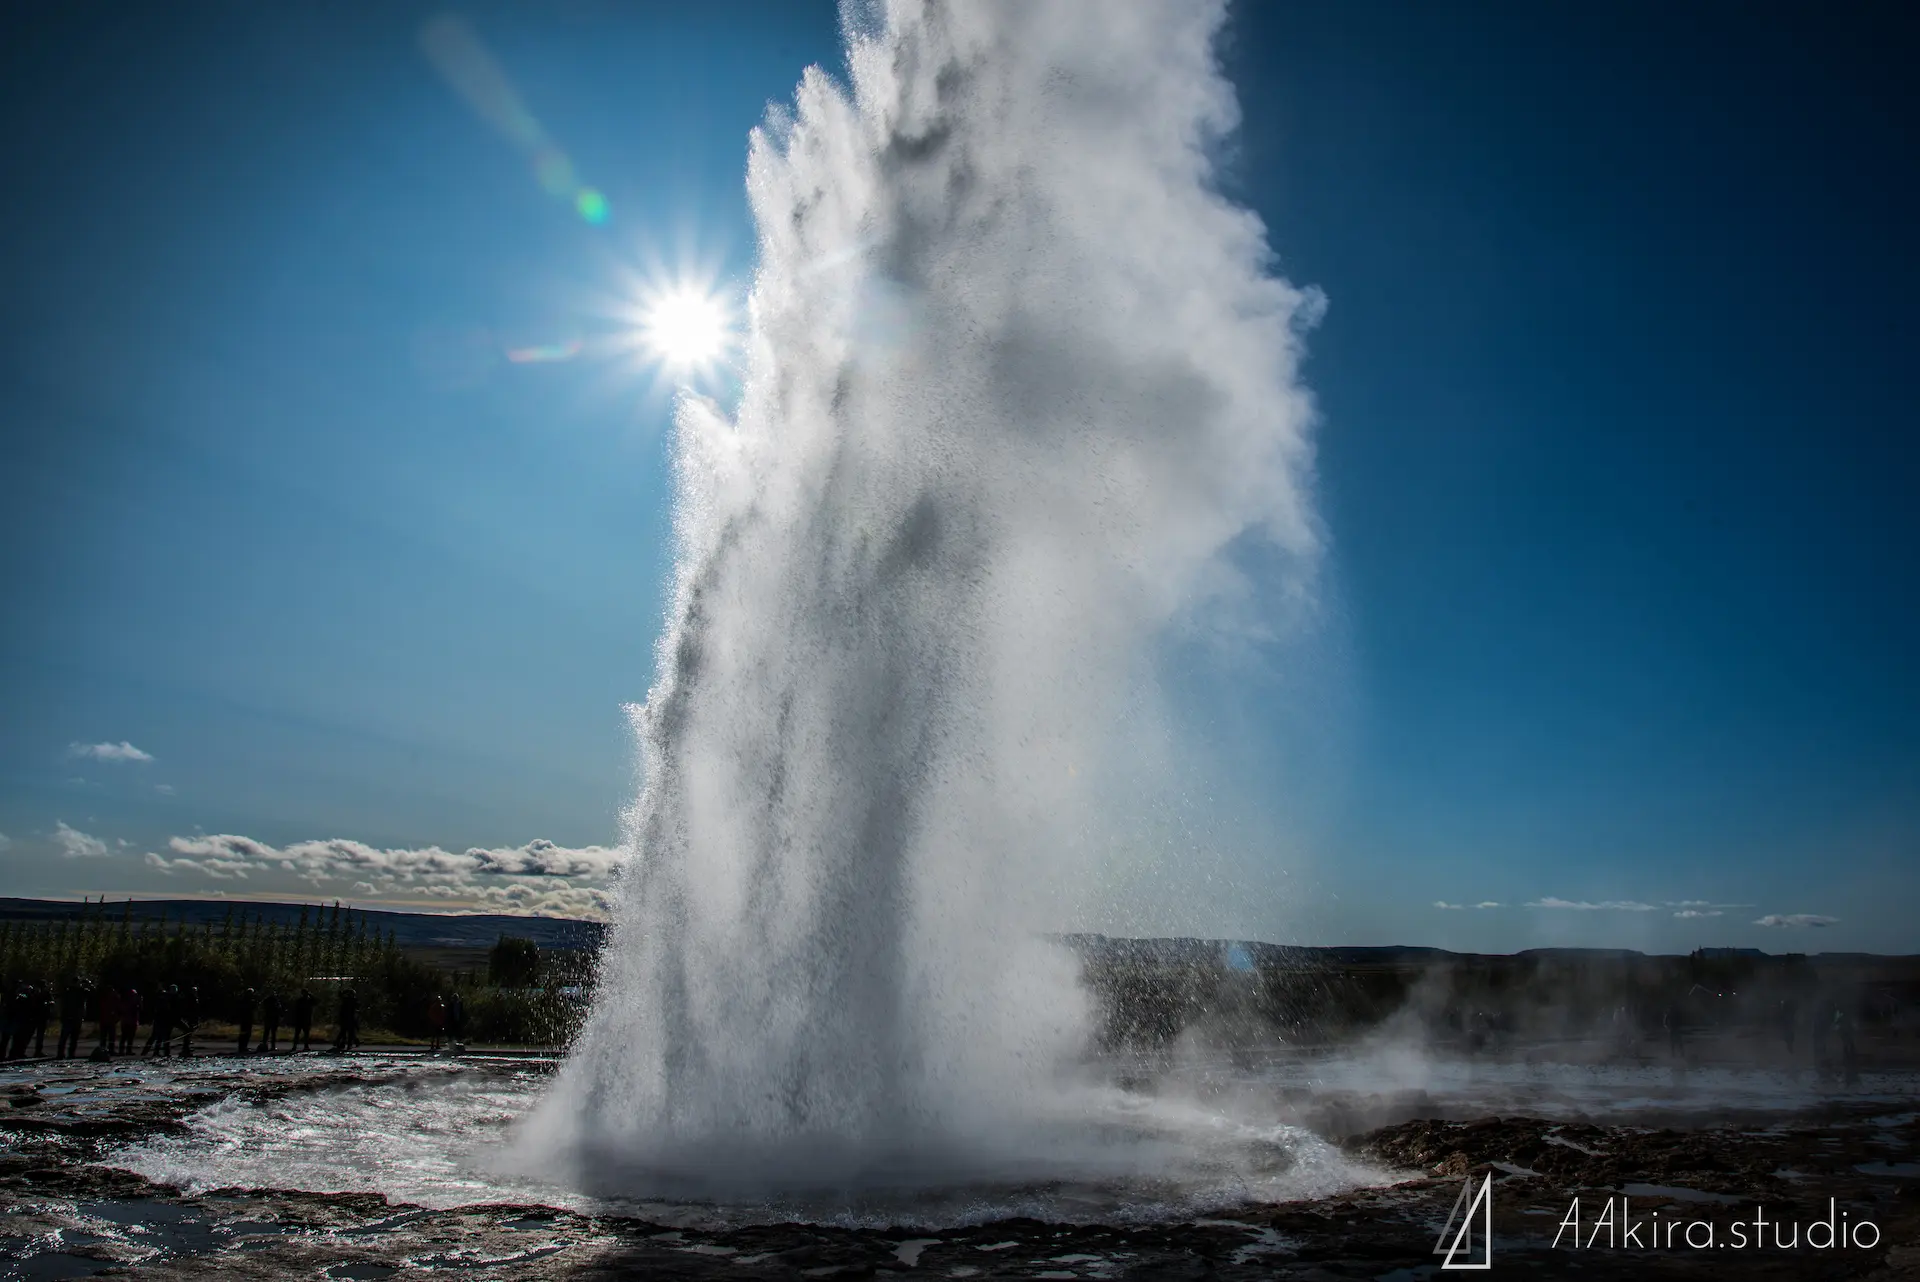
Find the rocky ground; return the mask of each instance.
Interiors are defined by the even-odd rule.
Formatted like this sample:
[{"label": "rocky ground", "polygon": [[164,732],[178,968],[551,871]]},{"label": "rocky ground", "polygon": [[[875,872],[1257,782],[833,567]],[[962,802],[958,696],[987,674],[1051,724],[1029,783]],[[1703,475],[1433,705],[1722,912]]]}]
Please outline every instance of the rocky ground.
[{"label": "rocky ground", "polygon": [[[1493,1267],[1502,1273],[1593,1278],[1920,1279],[1920,1114],[1909,1104],[1841,1097],[1810,1113],[1703,1117],[1684,1127],[1501,1117],[1411,1117],[1341,1137],[1353,1153],[1405,1174],[1403,1182],[1309,1202],[1243,1207],[1196,1223],[1146,1226],[1072,1225],[1010,1219],[959,1229],[860,1230],[787,1223],[708,1232],[522,1204],[435,1210],[391,1204],[379,1196],[231,1189],[189,1195],[96,1162],[115,1145],[181,1128],[187,1114],[234,1091],[232,1075],[185,1072],[147,1083],[101,1067],[48,1066],[15,1078],[0,1114],[0,1277],[69,1278],[139,1269],[144,1276],[370,1279],[423,1270],[490,1278],[802,1279],[807,1278],[1170,1278],[1429,1279],[1440,1272],[1434,1240],[1466,1187],[1491,1179]],[[368,1079],[349,1067],[318,1066],[240,1088],[252,1096],[331,1089]],[[1845,1245],[1819,1246],[1830,1217]],[[1775,1245],[1787,1225],[1799,1230],[1792,1250]],[[1577,1233],[1564,1226],[1577,1198],[1581,1210]],[[1620,1241],[1631,1222],[1637,1247]],[[1479,1260],[1477,1241],[1459,1259]]]}]

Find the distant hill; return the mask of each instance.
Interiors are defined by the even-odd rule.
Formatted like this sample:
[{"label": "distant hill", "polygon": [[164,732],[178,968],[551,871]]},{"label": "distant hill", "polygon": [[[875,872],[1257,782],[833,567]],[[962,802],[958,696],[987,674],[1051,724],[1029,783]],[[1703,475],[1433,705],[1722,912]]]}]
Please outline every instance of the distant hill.
[{"label": "distant hill", "polygon": [[[576,919],[494,914],[442,914],[355,908],[353,913],[383,934],[392,929],[397,945],[410,948],[488,948],[504,934],[530,939],[541,948],[596,948],[605,933],[602,923]],[[135,900],[86,905],[72,901],[0,897],[0,920],[57,920],[77,917],[81,912],[103,913],[112,921],[129,912],[134,922],[163,920],[197,926],[223,923],[230,913],[290,926],[298,922],[301,913],[332,905],[230,900]]]},{"label": "distant hill", "polygon": [[[1243,951],[1259,965],[1285,967],[1315,966],[1425,966],[1450,962],[1513,958],[1560,962],[1620,962],[1663,956],[1670,959],[1688,954],[1649,954],[1631,949],[1553,947],[1526,949],[1512,954],[1456,952],[1429,946],[1301,946],[1218,939],[1110,937],[1096,934],[1065,934],[1054,937],[1086,957],[1104,961],[1150,961],[1169,963],[1218,959],[1230,949]],[[1920,962],[1920,955],[1886,955],[1862,953],[1820,953],[1807,956],[1826,964],[1870,964],[1897,961],[1910,964]],[[1704,948],[1698,952],[1704,959],[1763,959],[1801,954],[1771,954],[1755,948]]]},{"label": "distant hill", "polygon": [[[1506,956],[1562,961],[1622,961],[1649,956],[1630,949],[1544,948],[1509,954],[1460,953],[1426,946],[1299,946],[1217,939],[1112,937],[1095,934],[1067,934],[1054,937],[1091,960],[1168,963],[1218,960],[1233,948],[1261,967],[1418,967]],[[606,924],[589,920],[497,914],[426,913],[354,908],[356,918],[363,915],[383,934],[391,928],[399,945],[412,948],[487,948],[503,934],[531,939],[541,948],[594,948],[605,938]],[[135,900],[86,905],[73,901],[0,897],[0,920],[55,920],[103,910],[114,921],[130,910],[133,920],[161,920],[220,925],[230,912],[288,925],[296,924],[302,911],[331,906],[331,901],[309,905],[229,899],[197,900]],[[1893,958],[1867,953],[1821,953],[1810,958],[1827,965],[1871,965],[1896,960],[1913,965],[1920,957]],[[1772,955],[1752,948],[1710,948],[1699,950],[1708,958],[1766,958]]]}]

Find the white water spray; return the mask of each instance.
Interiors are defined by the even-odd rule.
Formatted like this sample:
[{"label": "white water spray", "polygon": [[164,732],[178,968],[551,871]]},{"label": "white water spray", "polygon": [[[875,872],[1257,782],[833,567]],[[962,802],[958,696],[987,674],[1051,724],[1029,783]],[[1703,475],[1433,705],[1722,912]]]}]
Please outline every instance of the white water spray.
[{"label": "white water spray", "polygon": [[1272,276],[1261,223],[1215,191],[1210,151],[1235,123],[1235,100],[1212,55],[1223,6],[1192,1],[896,0],[849,24],[850,93],[809,69],[791,115],[776,111],[752,139],[747,186],[761,235],[742,401],[731,422],[710,404],[686,403],[678,416],[678,579],[654,688],[636,719],[646,785],[628,818],[631,848],[592,1020],[532,1132],[597,1180],[726,1196],[756,1189],[953,1178],[1023,1153],[1044,1168],[1036,1131],[1073,1111],[1055,1080],[1087,1032],[1072,959],[1042,937],[1068,924],[1097,872],[1103,779],[1137,776],[1140,753],[1157,752],[1150,656],[1156,638],[1249,598],[1228,548],[1253,536],[1281,550],[1288,594],[1306,592],[1317,544],[1308,491],[1310,402],[1296,381],[1298,334],[1319,301]]}]

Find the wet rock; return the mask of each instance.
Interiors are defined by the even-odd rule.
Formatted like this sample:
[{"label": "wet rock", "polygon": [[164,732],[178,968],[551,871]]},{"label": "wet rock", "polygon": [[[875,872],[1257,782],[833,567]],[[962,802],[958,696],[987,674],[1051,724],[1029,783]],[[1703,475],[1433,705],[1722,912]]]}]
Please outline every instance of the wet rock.
[{"label": "wet rock", "polygon": [[[727,1279],[1095,1277],[1358,1280],[1434,1268],[1434,1241],[1467,1180],[1492,1179],[1498,1268],[1520,1275],[1673,1279],[1914,1278],[1920,1227],[1920,1182],[1896,1173],[1920,1156],[1920,1127],[1913,1118],[1874,1116],[1887,1106],[1841,1102],[1814,1115],[1647,1127],[1521,1116],[1400,1118],[1347,1137],[1346,1151],[1407,1178],[1309,1202],[1222,1209],[1198,1224],[1060,1224],[1020,1218],[954,1228],[854,1229],[796,1223],[699,1230],[535,1205],[501,1204],[434,1210],[394,1203],[382,1195],[231,1188],[191,1195],[97,1163],[116,1144],[181,1127],[190,1112],[231,1094],[252,1100],[392,1081],[376,1069],[331,1064],[268,1081],[184,1068],[159,1079],[49,1074],[9,1090],[0,1118],[0,1274],[31,1259],[49,1277],[128,1267],[156,1279],[292,1277],[357,1280],[441,1272],[462,1277]],[[1713,1252],[1573,1253],[1552,1244],[1570,1200],[1629,1196],[1639,1208],[1663,1207],[1722,1226],[1760,1206],[1808,1222],[1826,1213],[1828,1200],[1881,1228],[1883,1245],[1843,1255],[1785,1252],[1741,1256],[1735,1269]]]}]

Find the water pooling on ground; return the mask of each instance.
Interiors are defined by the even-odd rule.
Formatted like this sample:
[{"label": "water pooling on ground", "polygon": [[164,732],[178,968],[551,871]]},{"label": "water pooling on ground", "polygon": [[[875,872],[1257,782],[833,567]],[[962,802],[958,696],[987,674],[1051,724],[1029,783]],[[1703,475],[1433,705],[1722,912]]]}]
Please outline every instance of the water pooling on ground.
[{"label": "water pooling on ground", "polygon": [[[512,1127],[532,1111],[553,1077],[530,1065],[394,1060],[357,1063],[353,1080],[283,1093],[231,1094],[190,1115],[185,1132],[153,1138],[104,1154],[104,1162],[191,1191],[238,1188],[380,1193],[397,1202],[440,1208],[495,1202],[537,1203],[580,1211],[617,1211],[667,1225],[707,1228],[788,1220],[849,1225],[959,1225],[1023,1215],[1058,1222],[1142,1223],[1187,1220],[1235,1206],[1309,1199],[1406,1174],[1356,1159],[1316,1133],[1343,1112],[1377,1126],[1411,1116],[1512,1114],[1684,1124],[1737,1114],[1789,1116],[1833,1099],[1911,1108],[1920,1094],[1912,1074],[1875,1074],[1843,1093],[1782,1073],[1702,1068],[1679,1078],[1664,1067],[1432,1062],[1410,1098],[1410,1067],[1368,1059],[1302,1057],[1243,1070],[1217,1064],[1201,1084],[1181,1090],[1168,1081],[1155,1093],[1091,1087],[1053,1134],[1060,1150],[1043,1164],[975,1169],[960,1179],[944,1164],[939,1184],[913,1178],[919,1168],[909,1162],[893,1186],[871,1179],[862,1187],[728,1201],[590,1195],[581,1189],[512,1173]],[[224,1065],[190,1070],[200,1088],[255,1081]],[[119,1076],[126,1089],[167,1089],[168,1071]],[[311,1061],[283,1072],[313,1071]]]},{"label": "water pooling on ground", "polygon": [[1067,1221],[1181,1220],[1225,1206],[1316,1197],[1383,1177],[1294,1122],[1110,1088],[1090,1088],[1052,1127],[1056,1150],[1043,1162],[1015,1154],[1001,1164],[941,1162],[938,1182],[926,1180],[916,1154],[906,1154],[894,1170],[868,1173],[857,1187],[797,1188],[781,1196],[726,1200],[610,1195],[515,1173],[512,1127],[534,1109],[552,1078],[529,1068],[420,1066],[397,1062],[360,1068],[368,1080],[252,1100],[236,1094],[191,1114],[185,1132],[150,1139],[106,1155],[104,1161],[156,1181],[198,1191],[230,1187],[382,1193],[392,1200],[437,1208],[496,1201],[534,1202],[577,1210],[617,1210],[662,1222],[706,1225],[799,1220],[843,1224],[970,1223],[1019,1215]]},{"label": "water pooling on ground", "polygon": [[[1005,1218],[974,1222],[957,1191],[891,1207],[905,1223],[879,1228],[885,1207],[865,1206],[866,1225],[849,1224],[849,1205],[593,1205],[587,1214],[552,1204],[590,1205],[573,1192],[501,1180],[487,1137],[538,1093],[539,1076],[522,1064],[372,1055],[292,1057],[284,1061],[37,1065],[0,1069],[0,1276],[51,1280],[133,1265],[160,1282],[219,1275],[362,1279],[503,1269],[515,1276],[649,1276],[708,1282],[751,1276],[1056,1277],[1117,1278],[1206,1275],[1228,1282],[1262,1282],[1277,1275],[1424,1277],[1435,1235],[1457,1198],[1462,1171],[1492,1170],[1501,1267],[1557,1275],[1568,1261],[1552,1236],[1572,1197],[1629,1196],[1637,1210],[1732,1222],[1765,1205],[1770,1219],[1810,1223],[1832,1210],[1882,1226],[1888,1243],[1913,1242],[1920,1223],[1909,1196],[1920,1143],[1920,1096],[1912,1070],[1869,1072],[1850,1088],[1764,1071],[1698,1068],[1682,1082],[1660,1067],[1436,1061],[1410,1096],[1410,1058],[1363,1078],[1337,1056],[1272,1057],[1258,1067],[1188,1056],[1189,1077],[1159,1079],[1157,1100],[1136,1089],[1126,1126],[1177,1133],[1177,1154],[1157,1174],[1179,1173],[1187,1200],[1153,1206],[1147,1185],[1096,1184],[1077,1208],[1065,1182],[977,1190],[972,1216],[1025,1209],[1100,1215],[1094,1222]],[[1315,1107],[1373,1117],[1362,1134],[1321,1126],[1349,1161],[1394,1172],[1395,1183],[1277,1205],[1253,1202],[1206,1212],[1196,1191],[1227,1187],[1222,1171]],[[1634,1252],[1585,1258],[1582,1271],[1600,1279],[1688,1278],[1725,1276],[1725,1258],[1710,1252],[1658,1259]],[[1743,1260],[1742,1275],[1785,1282],[1810,1274],[1804,1251]],[[1633,1121],[1485,1115],[1521,1100],[1536,1114],[1652,1108]],[[186,1187],[159,1183],[94,1159],[140,1165]],[[1232,1160],[1205,1170],[1206,1133]],[[1855,1258],[1858,1274],[1878,1268],[1885,1249]],[[350,1190],[320,1194],[277,1187],[296,1182]],[[1141,1064],[1114,1064],[1114,1075],[1139,1082]],[[768,1221],[813,1212],[813,1224]],[[215,1187],[260,1178],[268,1187]]]}]

